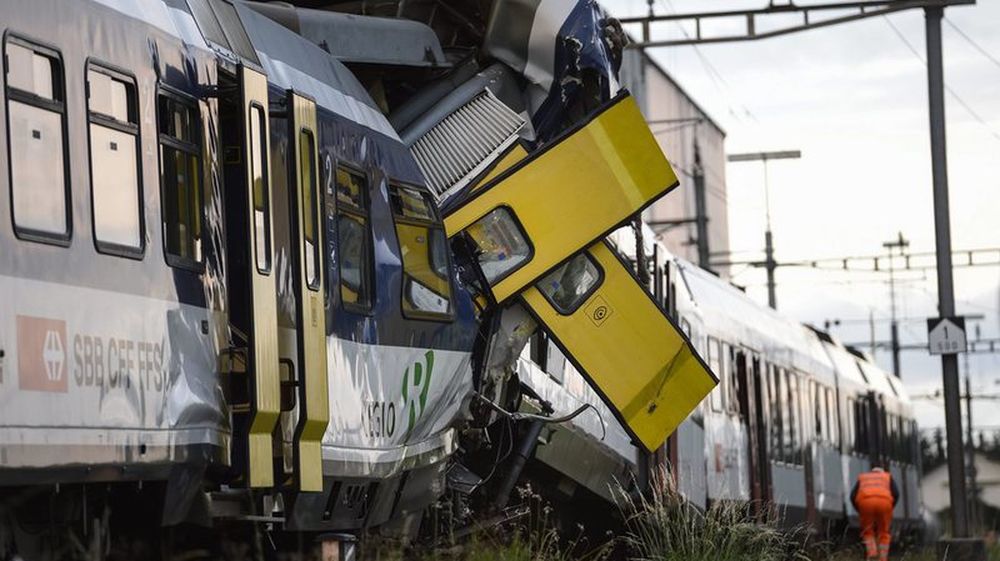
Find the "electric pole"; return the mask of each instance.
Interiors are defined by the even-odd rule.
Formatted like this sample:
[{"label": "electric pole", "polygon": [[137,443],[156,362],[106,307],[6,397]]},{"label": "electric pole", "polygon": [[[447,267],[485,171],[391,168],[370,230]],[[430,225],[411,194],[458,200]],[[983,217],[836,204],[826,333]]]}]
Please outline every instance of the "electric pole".
[{"label": "electric pole", "polygon": [[977,475],[975,463],[975,453],[973,435],[973,426],[972,403],[973,396],[971,390],[971,373],[969,363],[969,355],[966,353],[964,357],[965,375],[966,423],[966,438],[967,464],[970,498],[969,496],[970,519],[969,525],[971,529],[977,528]]},{"label": "electric pole", "polygon": [[898,326],[896,308],[894,265],[893,257],[895,249],[899,249],[900,256],[904,255],[907,247],[909,246],[909,241],[904,238],[901,232],[898,232],[898,239],[883,243],[883,245],[888,251],[890,296],[890,304],[892,355],[893,372],[896,378],[901,378],[900,358],[899,353],[900,349],[899,345]]},{"label": "electric pole", "polygon": [[764,266],[766,270],[768,295],[768,306],[776,310],[776,295],[775,272],[778,265],[774,258],[774,254],[769,197],[768,161],[776,159],[796,159],[801,158],[801,152],[796,150],[788,151],[763,152],[755,153],[731,154],[726,159],[730,162],[761,161],[763,165],[765,204],[766,223],[765,236],[765,259]]},{"label": "electric pole", "polygon": [[[953,276],[951,254],[950,223],[947,170],[943,63],[941,23],[944,8],[939,5],[925,7],[929,114],[935,233],[939,310],[940,317],[955,316]],[[956,354],[942,354],[942,374],[945,406],[946,436],[948,443],[948,466],[953,524],[953,535],[958,538],[969,537],[964,468],[963,464],[960,395],[958,376],[958,362]]]},{"label": "electric pole", "polygon": [[708,223],[705,178],[699,147],[696,141],[694,145],[694,163],[692,173],[694,186],[697,248],[698,254],[698,264],[702,269],[710,270],[710,254],[708,234]]},{"label": "electric pole", "polygon": [[[844,0],[812,5],[798,5],[794,3],[771,4],[763,8],[674,14],[620,19],[621,23],[694,22],[695,33],[681,38],[651,41],[647,32],[642,42],[630,45],[634,48],[755,40],[880,16],[909,9],[922,8],[925,12],[929,114],[939,312],[940,317],[951,317],[955,314],[947,174],[943,64],[941,22],[945,6],[976,4],[974,0]],[[958,549],[956,557],[985,559],[985,549],[982,540],[963,540],[969,536],[967,501],[962,444],[961,409],[957,354],[942,354],[942,373],[945,407],[949,486],[952,511],[952,534],[955,539],[940,542],[939,547]],[[743,27],[714,34],[704,34],[703,21],[716,21],[742,17]],[[778,18],[776,26],[764,28],[757,20]],[[809,17],[823,11],[834,13],[830,18]]]}]

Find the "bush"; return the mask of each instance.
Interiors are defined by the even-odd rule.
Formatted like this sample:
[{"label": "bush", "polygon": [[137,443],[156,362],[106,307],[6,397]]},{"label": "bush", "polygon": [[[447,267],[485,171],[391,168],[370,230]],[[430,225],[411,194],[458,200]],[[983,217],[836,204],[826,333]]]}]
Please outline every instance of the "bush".
[{"label": "bush", "polygon": [[759,517],[753,516],[746,505],[730,503],[715,503],[704,512],[687,501],[676,488],[671,475],[664,469],[654,478],[651,491],[647,496],[634,497],[619,486],[616,492],[617,501],[626,521],[626,532],[624,538],[634,559],[644,561],[777,561],[788,559],[807,559],[797,538],[802,532],[787,533],[778,529],[775,512]]}]

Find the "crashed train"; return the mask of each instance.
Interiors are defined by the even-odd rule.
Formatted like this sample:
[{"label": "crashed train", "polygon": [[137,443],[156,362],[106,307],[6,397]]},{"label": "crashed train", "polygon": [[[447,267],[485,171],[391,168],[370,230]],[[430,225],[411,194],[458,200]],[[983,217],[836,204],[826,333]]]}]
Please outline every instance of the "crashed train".
[{"label": "crashed train", "polygon": [[[669,253],[648,227],[638,241],[630,229],[617,230],[611,237],[622,255],[635,264],[637,246],[643,247],[652,295],[672,315],[721,382],[657,452],[661,465],[669,465],[678,491],[701,509],[717,501],[744,503],[763,516],[775,514],[783,525],[796,528],[803,524],[827,539],[837,541],[858,530],[858,515],[850,500],[850,490],[858,475],[876,463],[887,464],[901,492],[892,527],[897,539],[920,541],[927,528],[920,488],[921,469],[917,427],[907,391],[901,381],[877,366],[868,355],[838,342],[831,334],[799,323],[753,301],[744,292],[711,273]],[[566,424],[549,426],[529,468],[530,478],[554,483],[553,499],[578,500],[582,497],[614,501],[616,489],[608,480],[629,481],[650,468],[643,451],[636,447],[621,426],[611,421],[606,427],[593,417],[581,416]],[[519,360],[518,375],[534,394],[564,410],[590,402],[604,417],[612,417],[593,389],[543,330],[535,333]]]},{"label": "crashed train", "polygon": [[[716,376],[607,237],[679,183],[630,96],[617,85],[625,34],[593,1],[514,0],[260,3],[226,0],[6,0],[1,6],[3,33],[0,242],[0,559],[237,558],[247,549],[307,553],[334,540],[314,537],[382,531],[414,536],[447,500],[460,523],[477,501],[502,510],[514,486],[537,466],[536,449],[559,423],[607,424],[644,457],[654,452],[718,382]],[[542,329],[597,399],[570,410],[546,400],[518,373],[522,348]]]}]

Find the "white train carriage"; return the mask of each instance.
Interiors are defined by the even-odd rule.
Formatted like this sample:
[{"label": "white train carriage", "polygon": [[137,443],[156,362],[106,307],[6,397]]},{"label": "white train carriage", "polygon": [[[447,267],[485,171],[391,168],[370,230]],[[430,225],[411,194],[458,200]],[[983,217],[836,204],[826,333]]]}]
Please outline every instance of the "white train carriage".
[{"label": "white train carriage", "polygon": [[[749,503],[758,511],[773,504],[785,525],[804,523],[830,537],[843,536],[845,529],[856,528],[859,520],[848,495],[855,479],[875,461],[887,461],[902,495],[895,513],[897,534],[920,531],[919,468],[911,406],[903,384],[856,350],[846,348],[833,338],[752,301],[742,291],[690,263],[674,257],[644,228],[645,256],[653,299],[674,318],[721,381],[717,388],[676,430],[665,447],[649,458],[625,439],[616,420],[603,416],[608,429],[603,441],[587,414],[554,431],[537,450],[535,460],[603,497],[625,467],[640,485],[659,462],[668,462],[683,496],[701,508],[718,501]],[[547,400],[565,399],[574,404],[586,402],[593,389],[573,382],[581,376],[572,366],[558,359],[558,349],[547,348],[544,335],[536,335],[519,366],[523,382]],[[632,229],[621,229],[609,238],[634,267],[636,238]],[[593,458],[583,463],[589,468],[581,471],[579,457],[595,458],[617,453],[614,471],[595,473]],[[574,450],[589,449],[590,453],[558,454],[561,433],[573,433]]]}]

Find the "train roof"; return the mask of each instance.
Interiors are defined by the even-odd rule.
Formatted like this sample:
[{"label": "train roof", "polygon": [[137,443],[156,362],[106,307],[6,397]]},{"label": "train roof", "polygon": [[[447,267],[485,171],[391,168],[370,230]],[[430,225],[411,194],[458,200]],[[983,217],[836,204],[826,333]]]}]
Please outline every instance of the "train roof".
[{"label": "train roof", "polygon": [[869,387],[870,385],[866,378],[867,374],[862,371],[857,357],[833,339],[829,338],[823,342],[829,356],[841,379],[848,380],[852,383],[858,386]]},{"label": "train roof", "polygon": [[[349,69],[320,47],[238,1],[232,3],[239,21],[219,19],[201,14],[202,26],[187,2],[180,0],[93,0],[126,16],[155,27],[183,41],[188,47],[213,52],[220,56],[261,66],[267,74],[270,83],[313,98],[319,106],[398,142],[399,137],[362,85]],[[231,47],[221,45],[206,38],[205,29],[208,25],[237,27],[242,26],[250,45],[241,42]],[[206,16],[213,18],[210,24],[205,23]],[[235,34],[231,31],[226,31],[227,37]]]},{"label": "train roof", "polygon": [[399,142],[399,136],[359,81],[347,67],[321,48],[276,22],[241,3],[236,3],[237,11],[251,39],[270,82],[284,88],[308,95],[316,101],[317,105]]},{"label": "train roof", "polygon": [[674,260],[695,305],[712,332],[730,343],[738,343],[763,353],[782,366],[796,369],[827,380],[832,384],[834,376],[833,368],[818,338],[804,325],[755,302],[742,292],[723,280],[689,262],[675,256]]},{"label": "train roof", "polygon": [[811,328],[822,341],[841,379],[882,395],[890,401],[902,404],[909,408],[910,400],[904,384],[897,378],[877,365],[870,355],[855,348],[845,346],[830,334],[815,328]]}]

